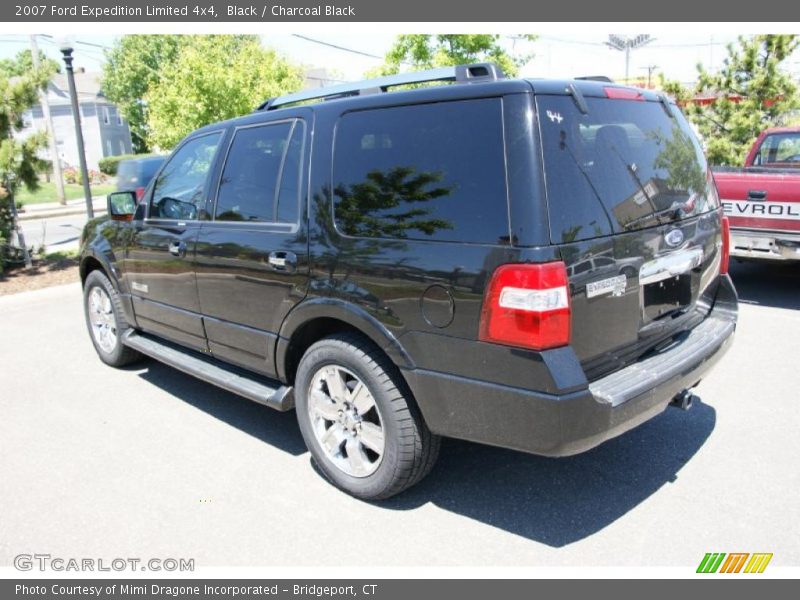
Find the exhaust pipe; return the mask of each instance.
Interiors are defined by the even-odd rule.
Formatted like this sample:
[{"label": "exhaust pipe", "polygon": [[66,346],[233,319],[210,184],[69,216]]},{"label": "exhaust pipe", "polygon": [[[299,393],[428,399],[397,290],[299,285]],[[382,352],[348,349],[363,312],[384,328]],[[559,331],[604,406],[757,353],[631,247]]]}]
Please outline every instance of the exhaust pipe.
[{"label": "exhaust pipe", "polygon": [[670,402],[670,406],[678,408],[682,410],[687,411],[691,408],[695,397],[690,389],[685,389],[674,397],[672,401]]}]

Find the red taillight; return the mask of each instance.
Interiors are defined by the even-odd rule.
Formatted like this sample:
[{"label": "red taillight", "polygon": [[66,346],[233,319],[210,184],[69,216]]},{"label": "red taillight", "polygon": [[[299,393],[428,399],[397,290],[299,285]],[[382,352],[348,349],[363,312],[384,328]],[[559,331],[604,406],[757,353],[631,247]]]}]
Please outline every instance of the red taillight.
[{"label": "red taillight", "polygon": [[727,274],[729,265],[730,255],[730,243],[731,245],[729,219],[724,215],[721,220],[722,248],[720,271],[720,274]]},{"label": "red taillight", "polygon": [[145,188],[143,187],[138,187],[135,189],[136,199],[137,201],[141,200],[144,194]]},{"label": "red taillight", "polygon": [[644,99],[643,94],[639,91],[634,89],[615,87],[605,87],[604,90],[607,98],[611,99],[634,100],[643,101]]},{"label": "red taillight", "polygon": [[561,261],[543,264],[512,264],[500,266],[495,270],[486,292],[480,319],[479,340],[540,350],[567,345],[570,339],[571,315],[567,274],[565,264]]}]

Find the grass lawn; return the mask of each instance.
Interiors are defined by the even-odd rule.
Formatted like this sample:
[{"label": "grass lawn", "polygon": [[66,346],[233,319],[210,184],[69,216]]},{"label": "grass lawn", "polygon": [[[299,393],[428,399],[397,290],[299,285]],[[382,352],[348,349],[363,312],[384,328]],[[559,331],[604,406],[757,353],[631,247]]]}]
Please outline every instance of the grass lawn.
[{"label": "grass lawn", "polygon": [[[39,187],[35,192],[31,192],[24,188],[17,193],[15,199],[25,205],[52,202],[57,202],[55,183],[42,182]],[[83,189],[82,185],[72,184],[65,184],[65,193],[68,200],[83,198]],[[105,195],[115,190],[115,186],[112,184],[91,185],[92,196]]]}]

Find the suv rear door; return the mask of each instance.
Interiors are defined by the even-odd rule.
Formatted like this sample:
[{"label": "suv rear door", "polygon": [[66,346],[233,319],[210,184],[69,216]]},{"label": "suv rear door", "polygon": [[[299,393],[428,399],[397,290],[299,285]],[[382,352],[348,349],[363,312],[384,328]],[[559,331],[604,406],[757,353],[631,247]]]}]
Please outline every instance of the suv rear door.
[{"label": "suv rear door", "polygon": [[719,203],[700,145],[677,108],[628,89],[590,85],[581,99],[568,95],[536,95],[552,240],[558,247],[570,274],[572,315],[572,344],[591,379],[622,366],[702,319],[710,307],[719,274],[721,241]]},{"label": "suv rear door", "polygon": [[211,219],[202,223],[197,241],[196,264],[197,287],[209,349],[214,356],[267,375],[275,375],[273,351],[279,327],[289,310],[305,296],[307,286],[308,244],[305,213],[303,174],[307,150],[307,124],[301,116],[310,114],[301,110],[297,114],[266,123],[254,123],[237,127],[232,131],[209,212]]}]

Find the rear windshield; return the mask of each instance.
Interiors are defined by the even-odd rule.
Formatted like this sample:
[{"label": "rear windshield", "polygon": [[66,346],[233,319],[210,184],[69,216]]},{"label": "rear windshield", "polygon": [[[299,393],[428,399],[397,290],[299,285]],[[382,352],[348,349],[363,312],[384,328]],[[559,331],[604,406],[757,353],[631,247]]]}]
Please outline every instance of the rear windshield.
[{"label": "rear windshield", "polygon": [[551,237],[554,243],[563,243],[649,227],[699,214],[717,206],[702,150],[684,117],[673,107],[674,117],[670,117],[662,103],[616,99],[586,98],[588,113],[582,114],[571,96],[541,96],[537,98],[550,218]]},{"label": "rear windshield", "polygon": [[753,164],[759,166],[770,166],[794,168],[800,168],[800,131],[796,132],[790,132],[770,134],[764,138],[754,159]]}]

